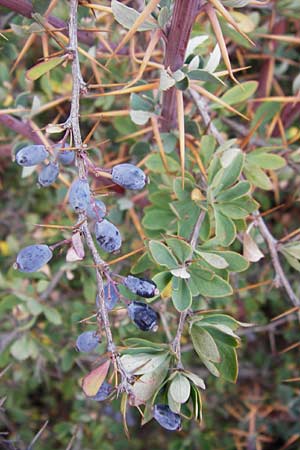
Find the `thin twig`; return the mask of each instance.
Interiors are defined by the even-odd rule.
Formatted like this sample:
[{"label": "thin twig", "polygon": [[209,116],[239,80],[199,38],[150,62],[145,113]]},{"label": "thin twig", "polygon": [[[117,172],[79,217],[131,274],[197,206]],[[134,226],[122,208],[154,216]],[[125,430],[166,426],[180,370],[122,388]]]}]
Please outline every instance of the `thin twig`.
[{"label": "thin twig", "polygon": [[[182,368],[181,355],[181,339],[186,319],[189,314],[189,309],[185,309],[187,310],[181,312],[176,334],[171,346],[173,351],[177,358],[178,364],[177,362],[177,367]],[[205,215],[205,211],[201,210],[195,225],[191,236],[189,240],[192,248],[192,253],[195,249],[197,244],[199,234]]]},{"label": "thin twig", "polygon": [[257,212],[252,214],[256,217],[256,223],[268,247],[272,261],[276,276],[276,281],[282,286],[283,286],[289,298],[295,307],[300,305],[300,301],[294,292],[282,268],[277,249],[277,241],[270,232],[267,226],[264,221]]},{"label": "thin twig", "polygon": [[[64,126],[71,129],[74,141],[74,145],[77,149],[77,154],[76,159],[80,178],[87,179],[87,169],[85,163],[84,152],[80,128],[79,118],[80,106],[80,94],[85,91],[86,85],[81,76],[78,51],[77,30],[77,16],[78,0],[70,0],[70,11],[69,34],[70,39],[68,50],[72,56],[72,97],[70,114]],[[88,227],[85,214],[80,214],[79,219],[82,224],[80,228],[85,238],[88,247],[92,255],[93,260],[96,266],[97,289],[98,293],[100,315],[105,331],[107,342],[107,349],[111,353],[116,375],[118,371],[121,376],[121,381],[119,389],[131,393],[131,378],[126,372],[122,364],[114,343],[109,320],[107,308],[105,302],[103,285],[102,272],[107,269],[107,265],[99,255]]]}]

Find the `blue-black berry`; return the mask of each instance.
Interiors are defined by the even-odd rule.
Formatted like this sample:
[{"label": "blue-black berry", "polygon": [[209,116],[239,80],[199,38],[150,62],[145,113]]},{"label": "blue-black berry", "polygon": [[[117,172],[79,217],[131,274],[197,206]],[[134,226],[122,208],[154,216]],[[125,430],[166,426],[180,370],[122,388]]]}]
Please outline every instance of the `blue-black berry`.
[{"label": "blue-black berry", "polygon": [[145,174],[141,169],[137,167],[132,164],[124,163],[126,164],[119,164],[113,167],[112,172],[112,181],[117,184],[127,189],[135,190],[139,190],[144,188],[144,187],[147,182],[147,178]]},{"label": "blue-black berry", "polygon": [[76,341],[76,345],[77,349],[81,352],[89,352],[95,349],[99,343],[99,339],[97,335],[94,331],[87,331],[79,335]]},{"label": "blue-black berry", "polygon": [[156,421],[164,428],[171,431],[179,430],[181,427],[181,418],[179,414],[175,413],[170,409],[168,405],[162,404],[155,404],[153,410],[153,414]]},{"label": "blue-black berry", "polygon": [[110,253],[116,251],[120,249],[122,243],[122,239],[119,230],[112,223],[105,219],[95,224],[95,234],[97,241],[99,245],[105,252]]},{"label": "blue-black berry", "polygon": [[[72,150],[62,150],[58,152],[58,161],[64,165],[69,165],[73,163],[75,158],[75,152]],[[56,144],[58,145],[55,145],[55,148],[61,148],[60,144]],[[69,144],[65,143],[64,147],[68,147],[68,145]]]},{"label": "blue-black berry", "polygon": [[128,307],[128,314],[131,319],[137,326],[137,327],[143,331],[156,331],[157,329],[158,314],[148,305],[144,303],[133,301]]},{"label": "blue-black berry", "polygon": [[123,282],[126,287],[132,292],[142,297],[147,298],[151,298],[158,294],[159,293],[156,285],[153,281],[141,278],[135,277],[131,275],[130,275],[125,278]]},{"label": "blue-black berry", "polygon": [[16,155],[16,160],[17,164],[23,166],[27,167],[32,166],[39,164],[45,160],[49,155],[49,154],[44,145],[31,145],[24,147],[19,150]]},{"label": "blue-black berry", "polygon": [[69,196],[69,202],[73,210],[78,213],[85,211],[90,203],[90,190],[89,185],[87,180],[83,179],[76,179],[72,184],[70,189]]},{"label": "blue-black berry", "polygon": [[103,401],[107,399],[111,393],[112,393],[113,389],[112,385],[105,381],[103,383],[96,394],[96,395],[90,397],[88,398],[97,401]]},{"label": "blue-black berry", "polygon": [[[112,310],[114,308],[118,301],[120,296],[119,292],[115,284],[109,282],[104,285],[104,297],[106,306],[108,310]],[[99,309],[100,304],[99,300],[99,296],[97,294],[96,300],[96,304]]]},{"label": "blue-black berry", "polygon": [[53,254],[50,248],[46,245],[32,245],[22,249],[17,255],[16,264],[17,269],[22,272],[34,272],[38,270],[48,262],[52,258]]},{"label": "blue-black berry", "polygon": [[48,165],[44,166],[40,173],[39,172],[38,180],[39,184],[44,187],[48,187],[49,186],[55,182],[59,174],[59,168],[57,164],[52,162],[51,161]]},{"label": "blue-black berry", "polygon": [[104,203],[100,200],[96,200],[93,202],[89,203],[89,204],[86,211],[87,216],[91,219],[95,220],[100,221],[100,219],[104,218],[106,214],[106,207]]}]

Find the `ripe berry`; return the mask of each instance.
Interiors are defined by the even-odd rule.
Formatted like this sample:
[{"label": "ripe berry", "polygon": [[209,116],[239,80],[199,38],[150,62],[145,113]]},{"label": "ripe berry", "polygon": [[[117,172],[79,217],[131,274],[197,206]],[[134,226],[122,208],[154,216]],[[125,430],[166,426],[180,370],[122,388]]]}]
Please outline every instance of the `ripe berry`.
[{"label": "ripe berry", "polygon": [[49,155],[49,154],[44,145],[30,145],[25,147],[24,147],[19,150],[16,155],[16,161],[18,165],[27,167],[32,166],[39,164],[45,160]]},{"label": "ripe berry", "polygon": [[129,316],[137,326],[137,327],[143,331],[156,331],[157,327],[158,314],[148,305],[144,303],[133,301],[128,307],[128,312]]},{"label": "ripe berry", "polygon": [[135,277],[130,275],[125,278],[123,282],[126,287],[132,292],[136,294],[145,298],[151,298],[158,294],[159,293],[156,285],[153,281],[141,278]]},{"label": "ripe berry", "polygon": [[76,179],[72,184],[70,189],[69,196],[69,202],[73,210],[77,213],[85,211],[90,203],[90,191],[88,181],[85,179]]},{"label": "ripe berry", "polygon": [[120,233],[118,229],[111,223],[105,219],[104,220],[95,224],[95,234],[97,241],[99,245],[105,252],[109,253],[113,252],[117,250],[121,247],[122,241]]},{"label": "ripe berry", "polygon": [[135,190],[139,190],[144,188],[144,187],[147,182],[147,178],[144,172],[139,168],[131,164],[126,163],[124,164],[119,164],[113,167],[112,172],[112,181],[117,184],[127,189]]},{"label": "ripe berry", "polygon": [[104,381],[103,383],[96,394],[96,395],[90,397],[88,398],[97,401],[103,401],[107,399],[112,392],[113,391],[113,387],[108,382]]},{"label": "ripe berry", "polygon": [[76,341],[76,345],[77,349],[81,352],[89,352],[95,349],[99,343],[99,339],[97,335],[94,331],[87,331],[79,335]]},{"label": "ripe berry", "polygon": [[[60,150],[58,153],[58,161],[64,165],[69,165],[73,163],[75,158],[75,152],[72,150]],[[55,145],[55,148],[61,148],[60,144],[56,144],[58,145]],[[69,146],[66,142],[64,146],[64,147],[68,147]]]},{"label": "ripe berry", "polygon": [[153,414],[156,421],[164,428],[171,431],[179,430],[181,427],[181,418],[179,414],[175,413],[170,409],[168,405],[160,404],[155,404],[153,410]]},{"label": "ripe berry", "polygon": [[87,216],[91,219],[99,221],[101,219],[105,217],[106,213],[106,207],[104,203],[100,200],[95,200],[94,204],[93,202],[89,203],[89,204],[86,211]]},{"label": "ripe berry", "polygon": [[45,187],[49,186],[55,182],[59,174],[59,168],[57,164],[52,162],[51,161],[48,165],[44,166],[40,173],[39,174],[38,181],[41,186]]},{"label": "ripe berry", "polygon": [[50,248],[46,245],[32,245],[22,249],[17,255],[16,264],[17,269],[22,272],[34,272],[38,270],[48,262],[52,258],[53,254]]},{"label": "ripe berry", "polygon": [[[104,285],[104,297],[106,306],[108,310],[112,310],[115,306],[119,299],[120,295],[118,290],[116,286],[112,283],[108,283]],[[96,304],[99,309],[100,304],[99,300],[99,296],[97,294],[96,300]]]}]

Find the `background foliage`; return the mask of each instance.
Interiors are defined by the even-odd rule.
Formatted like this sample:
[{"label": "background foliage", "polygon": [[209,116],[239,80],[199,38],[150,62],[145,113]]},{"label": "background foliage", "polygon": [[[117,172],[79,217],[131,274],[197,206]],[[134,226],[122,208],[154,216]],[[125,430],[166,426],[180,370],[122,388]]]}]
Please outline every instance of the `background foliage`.
[{"label": "background foliage", "polygon": [[[114,47],[132,23],[126,15],[95,9],[95,16],[87,5],[79,8],[79,27],[100,30],[92,34],[92,44],[79,43],[86,53],[80,55],[83,78],[89,82],[89,93],[81,99],[81,125],[84,138],[95,127],[87,142],[89,154],[99,165],[108,168],[119,162],[132,161],[146,170],[151,181],[146,192],[131,194],[111,185],[106,187],[95,177],[93,181],[94,191],[103,195],[109,211],[109,219],[120,228],[124,239],[121,255],[109,257],[114,273],[146,273],[157,282],[163,298],[156,306],[172,332],[176,332],[178,313],[168,299],[172,294],[174,306],[180,311],[186,308],[191,300],[186,281],[173,273],[186,259],[172,234],[188,239],[202,207],[206,212],[205,225],[201,229],[201,242],[207,241],[214,226],[221,250],[216,250],[216,240],[197,247],[202,273],[196,272],[193,294],[193,309],[219,309],[240,321],[256,324],[239,332],[242,344],[238,351],[240,370],[236,385],[213,377],[197,357],[187,331],[182,338],[183,362],[185,367],[205,379],[206,391],[202,391],[203,419],[201,424],[185,421],[182,431],[172,435],[163,431],[153,420],[140,429],[140,416],[134,408],[129,408],[127,420],[131,436],[130,442],[124,434],[119,401],[96,403],[86,399],[80,387],[80,380],[90,369],[97,355],[82,356],[74,349],[78,333],[92,328],[93,319],[81,322],[95,312],[95,277],[91,258],[81,263],[66,263],[64,251],[59,252],[49,266],[29,276],[15,271],[12,266],[17,252],[34,241],[53,243],[70,236],[68,228],[74,221],[66,200],[68,188],[76,172],[73,167],[65,168],[54,188],[38,189],[36,183],[37,173],[21,169],[11,161],[17,149],[32,140],[8,126],[4,119],[8,113],[21,120],[39,136],[43,133],[55,142],[61,136],[45,125],[64,122],[68,114],[71,85],[70,65],[58,55],[50,67],[42,65],[28,72],[39,60],[61,50],[41,15],[30,19],[1,7],[0,115],[1,201],[0,229],[1,349],[1,431],[20,448],[25,448],[47,419],[49,424],[34,447],[45,449],[137,449],[295,449],[299,448],[299,330],[298,317],[285,290],[279,287],[267,246],[250,215],[259,207],[273,235],[279,240],[277,244],[284,272],[297,297],[299,293],[298,193],[299,189],[299,72],[299,2],[280,0],[261,7],[247,5],[242,9],[231,9],[235,2],[224,2],[241,28],[255,43],[254,48],[221,17],[220,21],[233,68],[249,67],[234,74],[242,85],[235,85],[226,74],[226,67],[217,53],[215,35],[206,16],[200,15],[191,32],[197,46],[192,51],[195,63],[172,76],[157,65],[163,62],[163,45],[157,45],[142,79],[137,84],[142,91],[104,96],[135,79],[150,38],[149,23],[146,32],[137,33],[110,62],[108,70],[103,69]],[[181,162],[178,150],[178,131],[161,134],[163,154],[155,133],[155,114],[160,115],[159,84],[162,91],[175,83],[184,93],[186,145],[184,190],[181,183]],[[118,342],[123,343],[126,338],[144,337],[129,320],[125,308],[118,308],[111,315]],[[199,106],[209,109],[223,142],[217,142],[199,111]],[[234,108],[235,112],[215,102],[208,105],[196,89],[187,90],[199,85]],[[69,12],[67,2],[53,1],[51,15],[67,21]],[[251,220],[254,224],[244,244],[244,256],[253,261],[247,269],[247,261],[224,251],[242,253],[244,233]],[[192,326],[191,335],[195,349],[202,360],[195,330],[206,330],[202,320]],[[162,27],[167,21],[170,2],[165,1],[157,20]],[[43,15],[50,2],[32,2],[36,13]],[[155,342],[167,342],[164,326],[160,326],[154,338]],[[236,375],[234,367],[223,376],[232,381]],[[124,2],[141,11],[143,2]],[[35,224],[59,224],[60,228],[40,227]],[[206,268],[215,274],[205,284]],[[154,82],[154,89],[144,91],[142,87]],[[162,245],[161,240],[166,233],[170,236]],[[245,121],[237,113],[245,115],[251,120]]]}]

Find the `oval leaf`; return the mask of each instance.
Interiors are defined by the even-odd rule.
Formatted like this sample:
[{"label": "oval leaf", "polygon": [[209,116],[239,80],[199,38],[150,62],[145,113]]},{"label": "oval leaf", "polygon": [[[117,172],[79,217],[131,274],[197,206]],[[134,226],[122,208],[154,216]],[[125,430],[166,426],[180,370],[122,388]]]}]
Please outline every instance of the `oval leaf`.
[{"label": "oval leaf", "polygon": [[99,389],[103,383],[107,375],[110,365],[110,360],[108,360],[85,376],[82,381],[82,388],[85,394],[90,397],[96,395]]}]

